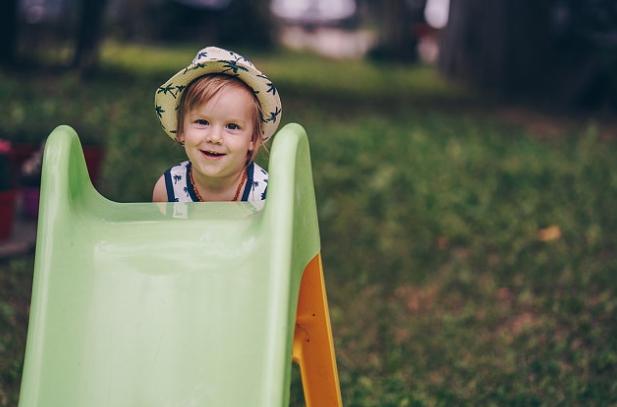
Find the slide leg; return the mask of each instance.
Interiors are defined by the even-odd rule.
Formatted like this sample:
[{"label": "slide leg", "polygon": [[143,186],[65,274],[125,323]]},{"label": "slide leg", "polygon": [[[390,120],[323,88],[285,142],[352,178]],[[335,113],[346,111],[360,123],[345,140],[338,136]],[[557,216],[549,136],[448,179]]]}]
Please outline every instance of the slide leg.
[{"label": "slide leg", "polygon": [[342,406],[342,402],[334,349],[322,267],[321,257],[317,254],[305,268],[301,282],[299,295],[292,355],[293,359],[300,367],[305,402],[307,407],[335,407]]}]

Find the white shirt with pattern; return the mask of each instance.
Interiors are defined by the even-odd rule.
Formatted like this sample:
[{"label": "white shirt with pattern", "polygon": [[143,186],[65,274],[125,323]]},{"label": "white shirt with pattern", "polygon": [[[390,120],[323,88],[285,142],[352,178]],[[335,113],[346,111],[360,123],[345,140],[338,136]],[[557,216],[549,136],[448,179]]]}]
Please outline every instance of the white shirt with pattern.
[{"label": "white shirt with pattern", "polygon": [[[191,164],[188,160],[180,163],[170,168],[164,173],[165,185],[167,193],[167,200],[170,202],[198,202],[193,186],[190,180],[189,173]],[[268,182],[268,172],[254,162],[251,162],[246,168],[246,183],[243,191],[240,197],[240,201],[262,204],[266,197]]]}]

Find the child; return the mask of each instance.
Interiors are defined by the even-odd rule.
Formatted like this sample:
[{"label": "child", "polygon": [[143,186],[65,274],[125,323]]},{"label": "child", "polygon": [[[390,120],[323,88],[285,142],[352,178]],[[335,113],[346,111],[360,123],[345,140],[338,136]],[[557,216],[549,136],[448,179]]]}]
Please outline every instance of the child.
[{"label": "child", "polygon": [[153,202],[249,201],[257,204],[266,199],[268,173],[255,163],[254,159],[259,149],[275,132],[281,120],[281,102],[276,89],[270,80],[247,59],[236,53],[214,47],[207,47],[198,52],[191,64],[174,75],[155,92],[155,109],[164,130],[173,139],[183,145],[188,159],[168,169],[156,182],[153,192]]}]

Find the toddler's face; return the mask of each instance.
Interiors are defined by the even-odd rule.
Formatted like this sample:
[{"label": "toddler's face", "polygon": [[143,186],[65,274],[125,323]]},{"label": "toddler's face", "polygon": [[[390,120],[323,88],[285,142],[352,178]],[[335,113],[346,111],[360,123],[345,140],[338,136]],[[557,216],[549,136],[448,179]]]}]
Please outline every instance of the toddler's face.
[{"label": "toddler's face", "polygon": [[179,137],[179,141],[184,142],[185,150],[195,174],[205,180],[211,180],[235,182],[239,173],[244,170],[249,154],[255,147],[252,137],[254,131],[253,120],[253,103],[252,96],[247,89],[233,86],[227,86],[219,91],[214,97],[198,106],[185,114],[183,124],[183,134]]}]

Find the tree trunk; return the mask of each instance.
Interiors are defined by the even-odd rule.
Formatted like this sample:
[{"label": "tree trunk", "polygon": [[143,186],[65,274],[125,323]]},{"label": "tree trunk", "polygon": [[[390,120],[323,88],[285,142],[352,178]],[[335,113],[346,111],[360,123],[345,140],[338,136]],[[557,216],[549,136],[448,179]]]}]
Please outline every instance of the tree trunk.
[{"label": "tree trunk", "polygon": [[540,83],[549,64],[548,54],[549,36],[549,2],[530,0],[450,0],[450,8],[449,21],[441,36],[440,56],[439,65],[442,72],[448,77],[499,93],[514,92],[532,88]]},{"label": "tree trunk", "polygon": [[120,31],[125,39],[141,41],[149,35],[148,19],[148,14],[151,3],[146,0],[123,0],[121,8],[121,16],[119,20],[121,24]]},{"label": "tree trunk", "polygon": [[77,35],[77,42],[71,67],[79,69],[82,73],[86,73],[94,69],[98,62],[98,53],[102,32],[102,28],[107,0],[81,0],[81,6],[79,23],[79,27]]},{"label": "tree trunk", "polygon": [[17,26],[17,10],[18,0],[2,0],[0,3],[0,63],[4,66],[12,66],[16,61],[16,48],[18,35]]},{"label": "tree trunk", "polygon": [[228,9],[223,12],[224,21],[220,23],[218,31],[219,39],[224,46],[248,45],[255,48],[268,49],[272,47],[274,43],[275,34],[277,27],[270,10],[270,1],[264,0],[233,0]]},{"label": "tree trunk", "polygon": [[373,5],[373,9],[379,17],[379,39],[376,48],[371,51],[371,56],[377,59],[396,60],[400,61],[413,62],[417,61],[417,49],[418,39],[414,32],[414,25],[423,21],[423,12],[426,2],[425,0],[408,1],[404,0],[384,0],[385,1]]}]

